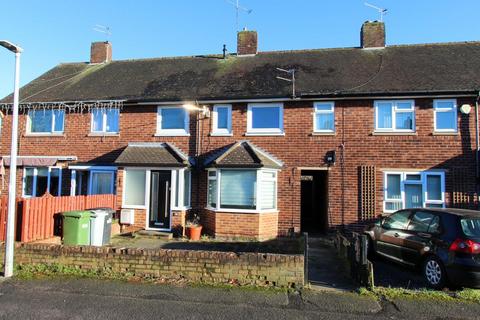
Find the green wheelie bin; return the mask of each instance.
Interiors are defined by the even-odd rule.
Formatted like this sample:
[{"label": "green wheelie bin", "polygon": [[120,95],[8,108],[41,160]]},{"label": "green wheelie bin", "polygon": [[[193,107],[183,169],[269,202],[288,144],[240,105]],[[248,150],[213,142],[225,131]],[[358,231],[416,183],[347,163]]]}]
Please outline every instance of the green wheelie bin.
[{"label": "green wheelie bin", "polygon": [[91,211],[69,211],[62,213],[63,219],[63,241],[64,245],[90,245],[90,221]]}]

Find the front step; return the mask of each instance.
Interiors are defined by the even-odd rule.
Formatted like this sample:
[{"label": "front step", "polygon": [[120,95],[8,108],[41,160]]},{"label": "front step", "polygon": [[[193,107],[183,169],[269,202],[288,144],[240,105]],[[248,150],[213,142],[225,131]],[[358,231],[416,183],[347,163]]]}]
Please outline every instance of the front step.
[{"label": "front step", "polygon": [[173,239],[173,233],[169,232],[156,231],[148,230],[140,230],[140,231],[134,233],[135,236],[140,236],[145,238],[158,239],[165,240],[169,240]]}]

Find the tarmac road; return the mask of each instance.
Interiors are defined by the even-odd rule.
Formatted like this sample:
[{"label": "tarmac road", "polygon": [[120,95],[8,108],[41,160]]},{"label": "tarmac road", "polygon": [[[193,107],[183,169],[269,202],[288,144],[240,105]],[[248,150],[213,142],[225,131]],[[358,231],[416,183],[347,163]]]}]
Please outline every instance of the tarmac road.
[{"label": "tarmac road", "polygon": [[175,287],[164,285],[154,285],[82,279],[49,279],[47,280],[11,280],[0,283],[0,319],[176,319],[267,319],[343,319],[477,319],[480,312],[480,305],[474,304],[451,303],[447,304],[411,301],[379,302],[373,299],[350,293],[326,292],[320,293],[306,290],[300,293],[291,293],[244,289],[233,289],[202,287]]}]

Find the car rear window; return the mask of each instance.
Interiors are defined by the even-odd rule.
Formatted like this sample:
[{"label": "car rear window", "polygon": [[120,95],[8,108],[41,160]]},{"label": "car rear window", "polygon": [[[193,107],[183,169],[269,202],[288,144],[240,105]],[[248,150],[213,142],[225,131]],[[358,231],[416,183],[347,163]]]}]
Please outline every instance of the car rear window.
[{"label": "car rear window", "polygon": [[480,219],[462,219],[460,220],[462,229],[465,235],[468,237],[480,238]]}]

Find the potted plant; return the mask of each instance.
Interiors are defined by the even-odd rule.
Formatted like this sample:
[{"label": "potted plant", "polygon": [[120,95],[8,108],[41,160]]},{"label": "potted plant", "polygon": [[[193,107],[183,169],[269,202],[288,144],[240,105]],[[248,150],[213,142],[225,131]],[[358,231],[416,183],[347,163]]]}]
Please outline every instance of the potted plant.
[{"label": "potted plant", "polygon": [[197,213],[193,213],[189,218],[186,223],[186,233],[187,237],[191,240],[197,241],[200,240],[201,235],[202,227],[200,224],[200,218],[198,214]]}]

